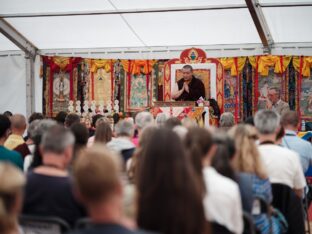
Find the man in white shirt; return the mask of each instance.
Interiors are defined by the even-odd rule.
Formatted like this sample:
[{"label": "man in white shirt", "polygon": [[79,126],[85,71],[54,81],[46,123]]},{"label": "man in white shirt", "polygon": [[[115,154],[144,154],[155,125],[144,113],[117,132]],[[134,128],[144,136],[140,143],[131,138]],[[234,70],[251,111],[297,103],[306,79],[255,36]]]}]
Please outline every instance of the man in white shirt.
[{"label": "man in white shirt", "polygon": [[262,110],[257,112],[255,116],[255,125],[259,133],[259,144],[260,142],[259,150],[263,161],[267,170],[269,178],[271,183],[277,183],[286,185],[293,189],[296,194],[301,198],[303,194],[303,190],[306,185],[306,183],[301,165],[298,154],[290,150],[277,145],[275,145],[276,135],[280,128],[280,118],[279,114],[274,111],[268,110]]}]

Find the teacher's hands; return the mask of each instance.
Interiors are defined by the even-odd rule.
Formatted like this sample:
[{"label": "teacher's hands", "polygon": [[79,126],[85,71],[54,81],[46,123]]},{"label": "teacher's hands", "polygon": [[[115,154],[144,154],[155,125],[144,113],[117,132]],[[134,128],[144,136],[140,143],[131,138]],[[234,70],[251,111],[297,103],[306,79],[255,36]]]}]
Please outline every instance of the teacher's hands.
[{"label": "teacher's hands", "polygon": [[183,87],[186,92],[189,93],[189,87],[187,83],[185,82],[184,81]]}]

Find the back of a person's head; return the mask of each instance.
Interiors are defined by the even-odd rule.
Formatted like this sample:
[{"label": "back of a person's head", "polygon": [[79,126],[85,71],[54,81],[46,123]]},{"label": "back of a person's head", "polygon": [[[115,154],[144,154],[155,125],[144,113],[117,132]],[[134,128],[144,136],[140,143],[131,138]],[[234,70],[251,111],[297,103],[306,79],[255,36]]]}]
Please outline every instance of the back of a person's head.
[{"label": "back of a person's head", "polygon": [[133,137],[134,131],[134,125],[132,121],[126,120],[120,120],[115,126],[115,131],[117,136],[120,136]]},{"label": "back of a person's head", "polygon": [[11,111],[6,111],[2,114],[9,118],[13,115]]},{"label": "back of a person's head", "polygon": [[182,124],[180,119],[176,117],[172,117],[168,119],[167,120],[164,125],[165,128],[172,129],[177,126],[181,126]]},{"label": "back of a person's head", "polygon": [[70,128],[70,129],[73,134],[75,138],[75,145],[79,145],[84,146],[87,144],[89,136],[89,134],[88,130],[84,124],[80,123],[74,123]]},{"label": "back of a person's head", "polygon": [[230,128],[235,125],[234,115],[230,112],[225,112],[221,114],[220,119],[220,127],[223,128]]},{"label": "back of a person's head", "polygon": [[[166,234],[203,233],[205,220],[200,185],[193,171],[183,145],[180,139],[175,133],[168,129],[161,128],[154,131],[138,159],[137,178],[136,184],[138,189],[138,211],[137,220],[138,226],[142,229]],[[192,214],[185,211],[190,210],[196,213],[196,217]]]},{"label": "back of a person's head", "polygon": [[28,123],[30,124],[35,120],[40,120],[44,119],[44,118],[43,114],[38,112],[35,112],[31,114],[28,119]]},{"label": "back of a person's head", "polygon": [[9,131],[11,127],[11,123],[9,118],[5,115],[4,114],[0,115],[0,138],[4,138],[4,137],[6,138],[9,134],[8,130]]},{"label": "back of a person's head", "polygon": [[67,112],[63,111],[62,111],[58,112],[58,113],[55,118],[55,119],[57,122],[58,123],[62,125],[64,125],[66,117],[67,117]]},{"label": "back of a person's head", "polygon": [[95,145],[81,152],[74,164],[73,172],[75,185],[81,195],[86,203],[94,203],[106,201],[110,196],[114,195],[121,182],[120,183],[121,162],[119,156],[115,155],[105,147],[98,144]]},{"label": "back of a person's head", "polygon": [[80,119],[79,115],[78,115],[74,113],[71,113],[67,115],[65,119],[65,127],[70,128],[72,124],[73,125],[75,123],[80,123]]},{"label": "back of a person's head", "polygon": [[153,124],[154,120],[154,119],[151,113],[145,111],[143,112],[139,112],[135,117],[135,121],[136,127],[140,130],[141,130],[148,126]]},{"label": "back of a person's head", "polygon": [[52,127],[43,135],[41,143],[43,154],[48,153],[59,154],[63,154],[67,148],[74,145],[75,140],[74,135],[69,131],[71,130],[66,129],[62,126],[58,125]]},{"label": "back of a person's head", "polygon": [[107,143],[110,141],[111,141],[113,133],[110,124],[108,122],[104,121],[99,122],[102,118],[98,120],[96,124],[95,137],[95,142],[102,143],[106,144]]},{"label": "back of a person's head", "polygon": [[284,127],[290,126],[294,128],[297,128],[300,122],[298,113],[295,111],[288,111],[284,113],[281,117],[281,125]]},{"label": "back of a person's head", "polygon": [[27,125],[25,116],[21,114],[15,114],[10,118],[12,131],[14,132],[15,130],[20,132],[25,130]]},{"label": "back of a person's head", "polygon": [[260,134],[267,135],[274,134],[279,127],[280,125],[280,117],[278,113],[274,111],[270,110],[261,110],[256,113],[254,121],[255,122],[255,126]]},{"label": "back of a person's head", "polygon": [[181,125],[188,129],[191,128],[198,127],[198,123],[197,125],[196,120],[192,119],[188,117],[184,117],[186,118],[183,118],[181,122],[183,124]]},{"label": "back of a person's head", "polygon": [[[29,126],[31,126],[31,130],[30,137],[34,142],[37,145],[39,145],[41,141],[43,134],[47,131],[52,127],[58,124],[53,120],[49,119],[42,119],[44,120],[39,120],[33,121],[36,123],[33,123]],[[40,122],[37,122],[38,121]]]},{"label": "back of a person's head", "polygon": [[104,116],[100,114],[95,114],[97,115],[92,116],[92,121],[91,125],[94,129],[96,126],[97,120],[104,117]]},{"label": "back of a person's head", "polygon": [[166,114],[164,113],[158,113],[155,120],[157,125],[159,126],[163,126],[168,118]]},{"label": "back of a person's head", "polygon": [[16,228],[17,221],[18,217],[18,211],[21,207],[22,193],[23,187],[25,184],[25,179],[23,173],[16,167],[9,163],[1,162],[0,165],[0,233],[12,233]]},{"label": "back of a person's head", "polygon": [[193,127],[195,128],[190,128],[184,140],[184,144],[187,150],[187,151],[192,163],[192,165],[202,186],[201,189],[204,194],[206,191],[204,184],[202,173],[203,165],[203,158],[207,156],[213,145],[212,136],[210,132],[206,129],[197,127]]},{"label": "back of a person's head", "polygon": [[216,146],[216,148],[215,155],[213,156],[211,164],[218,172],[224,176],[236,181],[236,178],[234,169],[232,166],[231,161],[234,157],[236,152],[235,142],[226,134],[221,132],[216,134],[215,134],[213,139]]},{"label": "back of a person's head", "polygon": [[243,172],[256,174],[259,178],[267,178],[267,175],[264,169],[256,143],[257,138],[257,133],[255,128],[249,125],[240,124],[233,127],[228,133],[235,142],[236,150],[236,155],[233,160],[233,165],[235,169],[239,172]]}]

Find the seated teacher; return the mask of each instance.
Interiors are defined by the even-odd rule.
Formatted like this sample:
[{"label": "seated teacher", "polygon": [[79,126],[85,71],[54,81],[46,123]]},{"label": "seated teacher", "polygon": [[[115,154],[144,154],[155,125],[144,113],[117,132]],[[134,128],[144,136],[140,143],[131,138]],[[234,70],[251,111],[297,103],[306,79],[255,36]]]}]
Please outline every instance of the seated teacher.
[{"label": "seated teacher", "polygon": [[177,101],[197,101],[200,97],[205,98],[205,89],[204,85],[201,80],[197,79],[193,74],[193,69],[191,65],[184,65],[182,69],[183,74],[183,78],[181,79],[177,82],[178,86],[178,91],[172,93],[172,98]]}]

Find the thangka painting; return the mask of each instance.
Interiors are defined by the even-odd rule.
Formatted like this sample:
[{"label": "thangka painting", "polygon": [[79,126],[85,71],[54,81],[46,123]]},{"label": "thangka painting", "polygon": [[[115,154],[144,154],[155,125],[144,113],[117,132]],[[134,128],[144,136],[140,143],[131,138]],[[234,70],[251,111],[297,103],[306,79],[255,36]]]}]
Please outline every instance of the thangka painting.
[{"label": "thangka painting", "polygon": [[94,77],[94,100],[98,103],[102,102],[107,103],[107,102],[112,100],[112,85],[111,74],[110,72],[106,72],[105,69],[101,68],[100,68],[95,72]]},{"label": "thangka painting", "polygon": [[150,105],[150,100],[151,96],[149,91],[151,90],[150,83],[148,80],[147,75],[143,74],[140,74],[136,75],[131,75],[130,82],[131,83],[127,83],[126,87],[128,87],[126,94],[127,97],[128,95],[128,99],[126,105],[126,109],[129,111],[133,111],[145,109],[149,107]]},{"label": "thangka painting", "polygon": [[[193,69],[193,75],[198,79],[202,81],[205,87],[206,96],[208,97],[208,95],[210,91],[210,70],[208,69]],[[176,72],[175,76],[176,82],[183,78],[183,73],[182,69],[178,69],[174,72]]]},{"label": "thangka painting", "polygon": [[310,77],[303,77],[301,83],[300,106],[300,109],[302,118],[310,120],[312,120],[312,71]]},{"label": "thangka painting", "polygon": [[286,79],[286,75],[283,75],[279,73],[274,73],[274,67],[269,68],[269,72],[268,76],[261,76],[259,73],[258,88],[258,109],[264,109],[266,108],[266,104],[268,97],[268,92],[270,88],[277,88],[279,91],[280,89],[281,99],[284,101],[288,102],[288,97],[286,93],[287,83]]},{"label": "thangka painting", "polygon": [[238,112],[237,114],[239,118],[240,108],[240,104],[239,102],[240,98],[236,95],[240,95],[240,83],[236,83],[238,82],[236,81],[240,82],[241,79],[237,79],[237,77],[238,76],[232,76],[231,74],[231,70],[225,70],[224,75],[224,112],[230,112],[234,114],[235,114],[236,103],[237,101],[238,106],[237,108]]},{"label": "thangka painting", "polygon": [[54,113],[58,113],[60,111],[68,110],[67,109],[69,101],[70,87],[70,78],[69,73],[60,72],[58,73],[54,73],[53,78],[53,108],[52,112]]}]

